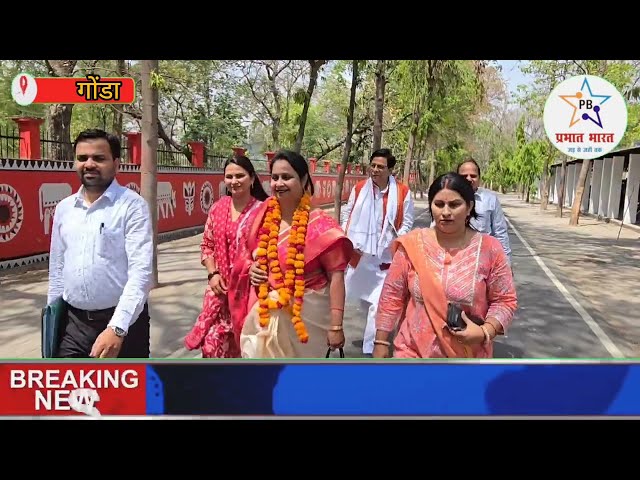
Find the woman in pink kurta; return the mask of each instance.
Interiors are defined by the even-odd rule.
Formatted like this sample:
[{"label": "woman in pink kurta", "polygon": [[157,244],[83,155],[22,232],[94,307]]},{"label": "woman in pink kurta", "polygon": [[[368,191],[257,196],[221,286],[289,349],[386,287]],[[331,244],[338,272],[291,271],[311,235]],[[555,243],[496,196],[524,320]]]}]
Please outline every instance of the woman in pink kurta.
[{"label": "woman in pink kurta", "polygon": [[[507,331],[517,306],[517,300],[511,269],[500,242],[495,238],[471,229],[468,219],[476,215],[473,206],[473,190],[464,178],[451,172],[436,179],[429,191],[430,206],[436,227],[415,230],[399,238],[394,245],[395,255],[384,284],[377,313],[374,357],[388,357],[389,335],[398,327],[394,343],[394,358],[441,358],[446,357],[489,358],[493,357],[493,339]],[[463,331],[451,331],[446,325],[447,306],[450,302],[462,308],[466,325]],[[471,315],[485,320],[481,327],[470,320]]]},{"label": "woman in pink kurta", "polygon": [[247,256],[247,236],[262,203],[267,196],[249,159],[245,157],[234,157],[225,164],[225,181],[229,195],[221,197],[210,209],[201,244],[201,263],[207,268],[209,281],[204,296],[202,310],[193,327],[185,339],[185,346],[190,350],[201,349],[203,358],[236,358],[241,356],[236,338],[239,333],[234,332],[234,326],[242,323],[246,315],[249,292],[251,288],[248,277],[250,262],[244,260]]}]

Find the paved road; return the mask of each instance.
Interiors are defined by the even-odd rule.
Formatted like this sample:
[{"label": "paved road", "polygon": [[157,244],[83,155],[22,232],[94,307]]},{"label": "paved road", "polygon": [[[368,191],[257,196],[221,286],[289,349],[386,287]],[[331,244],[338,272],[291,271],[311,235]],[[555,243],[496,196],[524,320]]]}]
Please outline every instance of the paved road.
[{"label": "paved road", "polygon": [[[512,260],[518,298],[518,307],[511,329],[507,332],[507,336],[496,341],[495,358],[574,358],[607,357],[611,356],[584,320],[553,283],[511,227],[509,233],[512,250]],[[516,228],[526,241],[527,231]],[[557,277],[562,275],[552,266],[550,271]],[[511,220],[513,226],[518,224],[515,220]]]}]

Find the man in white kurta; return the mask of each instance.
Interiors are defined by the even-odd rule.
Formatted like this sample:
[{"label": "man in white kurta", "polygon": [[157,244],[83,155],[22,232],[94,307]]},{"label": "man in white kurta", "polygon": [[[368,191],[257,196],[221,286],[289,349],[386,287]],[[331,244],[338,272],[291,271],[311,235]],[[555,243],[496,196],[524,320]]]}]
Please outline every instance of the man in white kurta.
[{"label": "man in white kurta", "polygon": [[370,178],[362,181],[352,190],[347,204],[341,211],[341,226],[354,245],[354,256],[347,270],[345,278],[346,296],[349,301],[359,302],[364,310],[368,312],[363,338],[363,354],[370,355],[373,350],[375,334],[375,318],[382,287],[392,260],[390,245],[395,238],[411,231],[414,219],[414,207],[409,188],[390,175],[397,161],[388,149],[380,149],[373,153],[370,159]]}]

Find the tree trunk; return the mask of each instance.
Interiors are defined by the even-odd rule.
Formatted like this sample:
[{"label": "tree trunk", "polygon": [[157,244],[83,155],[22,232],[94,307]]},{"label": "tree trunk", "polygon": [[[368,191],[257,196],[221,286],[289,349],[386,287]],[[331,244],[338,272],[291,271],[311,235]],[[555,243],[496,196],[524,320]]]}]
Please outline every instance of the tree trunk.
[{"label": "tree trunk", "polygon": [[141,178],[141,194],[148,204],[152,220],[154,248],[153,259],[153,287],[158,286],[157,243],[158,236],[157,177],[158,117],[158,88],[152,84],[152,73],[158,73],[159,60],[143,60],[141,65],[142,121]]},{"label": "tree trunk", "polygon": [[280,132],[280,117],[273,119],[271,130],[273,144],[271,147],[272,150],[279,150],[280,148],[279,134]]},{"label": "tree trunk", "polygon": [[[122,137],[123,129],[123,114],[121,110],[114,109],[113,128],[113,133],[120,138]],[[117,60],[117,72],[119,77],[124,77],[126,74],[126,65],[125,60]]]},{"label": "tree trunk", "polygon": [[420,189],[420,200],[424,199],[424,191],[426,190],[427,186],[425,183],[426,178],[425,177],[424,167],[424,163],[419,163],[418,168],[419,181]]},{"label": "tree trunk", "polygon": [[528,185],[526,188],[526,203],[530,203],[530,197],[531,185]]},{"label": "tree trunk", "polygon": [[300,117],[299,125],[294,148],[295,153],[300,153],[304,136],[307,117],[311,99],[317,82],[318,73],[323,64],[326,63],[326,60],[309,60],[310,68],[310,73],[309,82],[303,105],[303,110]]},{"label": "tree trunk", "polygon": [[403,182],[407,185],[409,185],[409,181],[410,169],[414,153],[417,137],[420,118],[420,111],[417,99],[414,108],[412,126],[410,133],[408,145],[407,155],[405,161],[403,178]]},{"label": "tree trunk", "polygon": [[434,181],[435,179],[436,156],[436,148],[434,147],[429,163],[429,170],[430,168],[427,188],[429,188]]},{"label": "tree trunk", "polygon": [[587,175],[591,167],[591,160],[583,160],[582,165],[579,176],[574,200],[571,212],[570,221],[570,226],[577,226],[579,222],[580,209],[582,204],[582,198],[584,193]]},{"label": "tree trunk", "polygon": [[[48,151],[47,156],[54,160],[74,161],[74,155],[71,138],[71,123],[73,104],[50,104],[47,110],[48,116],[48,134],[49,140],[53,142],[47,145]],[[46,63],[50,76],[55,77],[72,77],[78,60],[47,60]]]},{"label": "tree trunk", "polygon": [[375,82],[376,89],[375,104],[375,110],[373,128],[373,136],[372,147],[373,151],[381,149],[383,129],[384,107],[386,80],[386,60],[378,60],[376,65]]},{"label": "tree trunk", "polygon": [[352,144],[354,112],[355,108],[358,78],[358,60],[353,60],[352,67],[352,77],[349,107],[347,117],[347,133],[343,151],[341,167],[338,177],[337,186],[335,193],[334,204],[335,209],[334,214],[338,222],[340,222],[342,199],[342,193],[347,166]]},{"label": "tree trunk", "polygon": [[549,170],[550,156],[546,155],[544,161],[541,182],[541,199],[540,210],[547,210],[549,198],[549,183],[550,179]]},{"label": "tree trunk", "polygon": [[559,217],[562,218],[563,214],[563,207],[565,190],[566,168],[566,157],[563,157],[562,160],[561,171],[561,175],[560,188],[558,194],[558,199],[557,212]]},{"label": "tree trunk", "polygon": [[73,104],[51,104],[48,108],[49,123],[48,126],[48,136],[51,143],[47,144],[48,152],[47,156],[52,160],[74,161],[74,155],[71,137],[71,123]]},{"label": "tree trunk", "polygon": [[421,139],[419,144],[419,148],[417,158],[414,165],[415,166],[416,178],[415,182],[414,199],[417,199],[418,192],[419,190],[422,198],[422,192],[424,188],[425,179],[423,174],[422,169],[425,163],[423,159],[428,148],[428,135],[424,134]]}]

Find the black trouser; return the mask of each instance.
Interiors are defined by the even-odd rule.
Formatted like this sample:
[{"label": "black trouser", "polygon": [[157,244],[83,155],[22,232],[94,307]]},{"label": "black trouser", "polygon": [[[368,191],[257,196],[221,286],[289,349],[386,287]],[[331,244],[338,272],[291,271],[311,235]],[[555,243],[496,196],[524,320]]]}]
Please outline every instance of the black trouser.
[{"label": "black trouser", "polygon": [[[57,358],[88,358],[94,343],[99,335],[105,330],[115,311],[115,307],[102,310],[92,311],[81,310],[69,305],[68,310],[68,319],[65,330],[62,336]],[[127,335],[124,339],[118,358],[150,358],[150,320],[147,303],[144,307],[138,318],[130,327]]]}]

